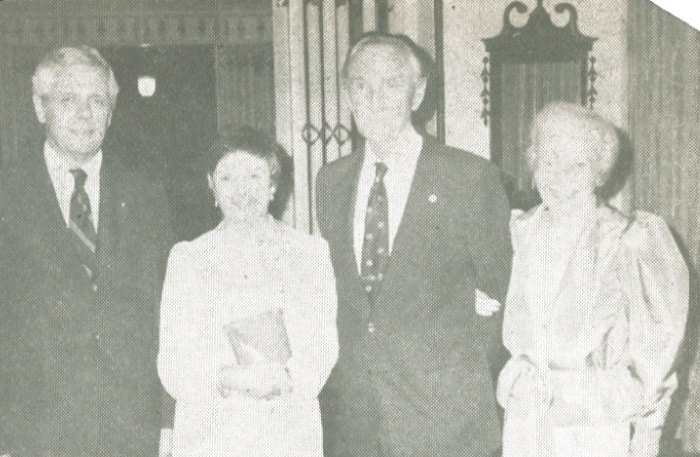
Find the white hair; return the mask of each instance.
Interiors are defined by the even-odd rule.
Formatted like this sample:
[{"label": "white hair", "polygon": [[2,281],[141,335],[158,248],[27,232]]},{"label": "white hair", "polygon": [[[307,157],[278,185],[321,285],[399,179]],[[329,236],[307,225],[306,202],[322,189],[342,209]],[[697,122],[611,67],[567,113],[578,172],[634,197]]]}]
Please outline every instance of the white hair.
[{"label": "white hair", "polygon": [[537,169],[539,152],[538,141],[538,136],[542,131],[555,125],[566,130],[562,132],[563,136],[569,133],[573,136],[583,135],[588,140],[592,142],[593,147],[583,149],[582,153],[587,154],[585,158],[596,174],[598,188],[603,186],[607,180],[619,154],[619,138],[615,126],[610,122],[593,111],[582,106],[572,103],[559,101],[547,104],[538,112],[533,121],[530,133],[532,144],[526,151],[527,160],[530,168],[533,172]]},{"label": "white hair", "polygon": [[413,69],[414,79],[416,81],[425,76],[425,71],[415,49],[415,44],[411,42],[409,38],[401,35],[395,35],[377,32],[367,32],[349,51],[341,71],[341,78],[345,83],[349,75],[349,69],[358,56],[367,48],[375,46],[386,46],[390,47],[407,61]]},{"label": "white hair", "polygon": [[112,68],[96,49],[84,45],[77,47],[65,47],[56,49],[49,52],[38,64],[32,77],[33,96],[43,96],[47,95],[52,91],[59,73],[69,67],[76,65],[83,65],[95,68],[104,72],[107,79],[107,86],[111,108],[114,108],[119,90]]}]

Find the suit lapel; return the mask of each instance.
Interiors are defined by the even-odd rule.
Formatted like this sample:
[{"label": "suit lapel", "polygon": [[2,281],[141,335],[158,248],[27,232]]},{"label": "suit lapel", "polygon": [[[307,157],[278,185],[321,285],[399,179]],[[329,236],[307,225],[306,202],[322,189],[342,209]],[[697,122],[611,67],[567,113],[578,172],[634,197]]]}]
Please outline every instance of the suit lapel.
[{"label": "suit lapel", "polygon": [[432,139],[424,136],[423,146],[417,162],[404,211],[395,236],[389,261],[380,293],[380,300],[387,296],[392,296],[393,284],[415,276],[410,270],[422,256],[420,249],[426,247],[430,244],[428,238],[434,235],[431,228],[435,226],[441,208],[444,203],[441,198],[441,191],[438,187],[439,183],[434,178],[437,174],[437,165],[434,155],[434,145]]},{"label": "suit lapel", "polygon": [[362,148],[352,154],[347,166],[338,179],[339,184],[333,188],[334,194],[332,198],[336,201],[341,202],[338,206],[339,216],[333,220],[343,221],[337,231],[343,252],[346,252],[352,261],[354,274],[359,280],[360,276],[357,267],[357,260],[355,255],[354,242],[354,218],[357,194],[357,189],[360,171],[364,158],[364,151]]},{"label": "suit lapel", "polygon": [[97,232],[98,240],[97,256],[98,260],[98,272],[104,272],[114,251],[117,247],[124,221],[127,203],[124,199],[122,189],[129,187],[127,171],[107,153],[105,153],[100,173],[100,197],[99,224]]},{"label": "suit lapel", "polygon": [[30,219],[34,221],[28,229],[39,234],[35,239],[47,243],[53,243],[57,240],[61,240],[67,237],[67,227],[44,159],[42,153],[32,154],[28,164],[22,172],[23,189],[20,198],[23,208],[15,209],[21,211],[28,211]]}]

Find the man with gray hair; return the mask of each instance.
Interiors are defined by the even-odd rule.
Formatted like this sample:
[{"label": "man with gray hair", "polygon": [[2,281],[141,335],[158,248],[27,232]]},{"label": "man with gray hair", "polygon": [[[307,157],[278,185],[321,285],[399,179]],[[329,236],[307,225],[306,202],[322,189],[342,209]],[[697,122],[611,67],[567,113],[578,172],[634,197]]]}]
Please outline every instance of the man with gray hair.
[{"label": "man with gray hair", "polygon": [[0,402],[0,455],[36,457],[83,456],[157,456],[161,392],[156,372],[158,302],[170,237],[169,215],[164,190],[155,173],[123,163],[117,151],[103,149],[103,142],[116,102],[118,87],[111,67],[94,48],[82,47],[54,49],[41,60],[33,77],[33,102],[37,118],[45,130],[45,142],[3,158],[0,196]]},{"label": "man with gray hair", "polygon": [[365,140],[359,150],[321,168],[317,180],[317,211],[320,230],[329,243],[338,288],[339,359],[321,395],[325,457],[421,457],[488,456],[497,451],[501,439],[492,376],[498,371],[499,315],[487,316],[478,313],[475,304],[476,288],[498,300],[504,300],[510,271],[511,249],[508,227],[509,211],[497,168],[475,155],[440,144],[434,137],[420,135],[411,124],[411,115],[422,103],[427,81],[414,44],[404,36],[368,33],[350,51],[343,70],[343,87],[358,130]]}]

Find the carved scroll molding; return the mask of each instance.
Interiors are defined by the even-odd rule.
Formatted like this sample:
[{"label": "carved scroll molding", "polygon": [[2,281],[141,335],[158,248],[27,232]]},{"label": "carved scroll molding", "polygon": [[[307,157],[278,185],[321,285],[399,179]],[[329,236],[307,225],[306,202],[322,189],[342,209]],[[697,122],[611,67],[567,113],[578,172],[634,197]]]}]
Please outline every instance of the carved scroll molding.
[{"label": "carved scroll molding", "polygon": [[54,17],[27,14],[0,16],[0,44],[6,45],[53,46],[57,43],[87,43],[95,46],[108,45],[159,44],[180,44],[185,45],[206,44],[232,45],[236,44],[272,42],[272,21],[269,15],[256,14],[242,15],[238,12],[233,11],[217,15],[210,14],[159,12],[149,13],[139,12],[108,15],[102,14]]},{"label": "carved scroll molding", "polygon": [[587,53],[591,51],[595,38],[584,35],[579,31],[577,23],[578,18],[576,8],[568,3],[557,4],[553,10],[558,14],[568,14],[569,21],[564,26],[558,26],[553,23],[549,14],[542,5],[542,0],[538,0],[537,5],[530,14],[525,25],[519,27],[510,22],[514,11],[521,15],[527,13],[528,9],[524,3],[517,1],[510,3],[506,8],[503,15],[503,28],[500,34],[494,37],[484,39],[485,46],[492,59],[496,57],[509,62],[521,62],[574,60],[580,58],[586,58]]},{"label": "carved scroll molding", "polygon": [[543,0],[537,0],[537,5],[529,14],[524,25],[520,26],[514,24],[512,20],[515,15],[525,15],[528,11],[527,5],[520,1],[514,1],[505,8],[503,15],[503,26],[499,35],[483,39],[488,56],[484,58],[484,68],[481,74],[484,86],[481,96],[483,104],[481,116],[485,126],[494,112],[490,109],[493,93],[493,76],[492,68],[499,68],[502,63],[522,63],[580,61],[583,68],[581,98],[582,104],[592,108],[597,98],[597,91],[595,85],[597,74],[595,67],[595,57],[588,57],[597,38],[582,34],[578,28],[578,14],[576,8],[569,3],[559,3],[554,8],[554,12],[559,15],[567,15],[568,19],[564,25],[558,26],[553,22],[550,15],[543,6]]}]

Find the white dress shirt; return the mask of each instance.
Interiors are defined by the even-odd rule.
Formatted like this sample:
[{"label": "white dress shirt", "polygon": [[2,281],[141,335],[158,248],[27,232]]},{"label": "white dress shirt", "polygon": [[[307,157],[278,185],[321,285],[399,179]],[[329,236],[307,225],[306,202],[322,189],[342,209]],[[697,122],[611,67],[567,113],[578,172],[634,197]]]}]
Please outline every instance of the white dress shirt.
[{"label": "white dress shirt", "polygon": [[91,217],[94,226],[97,230],[99,213],[100,179],[100,172],[103,155],[101,149],[91,158],[86,162],[80,165],[68,160],[57,151],[47,142],[44,143],[44,156],[48,172],[54,188],[56,197],[66,224],[68,227],[70,218],[70,207],[71,197],[74,190],[75,184],[74,176],[70,173],[70,169],[80,168],[87,173],[87,177],[85,184],[85,190],[90,200],[91,212]]},{"label": "white dress shirt", "polygon": [[358,270],[361,271],[361,262],[365,225],[365,217],[369,195],[375,179],[377,162],[384,162],[387,167],[387,171],[384,177],[384,182],[387,193],[388,211],[389,254],[392,252],[393,242],[403,215],[415,172],[416,166],[423,144],[423,137],[410,127],[404,135],[399,146],[386,157],[382,159],[378,158],[368,142],[365,145],[364,159],[358,181],[353,221],[354,249]]}]

